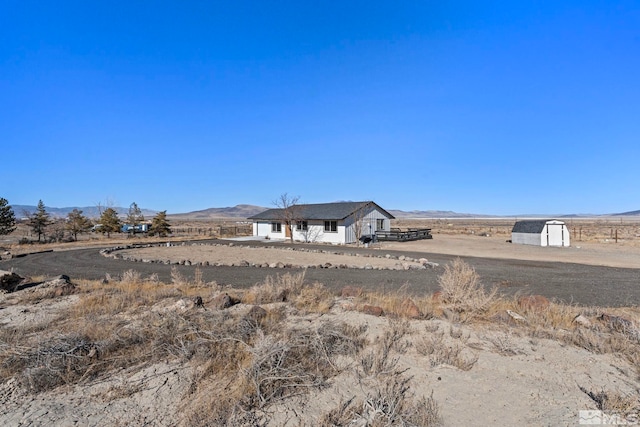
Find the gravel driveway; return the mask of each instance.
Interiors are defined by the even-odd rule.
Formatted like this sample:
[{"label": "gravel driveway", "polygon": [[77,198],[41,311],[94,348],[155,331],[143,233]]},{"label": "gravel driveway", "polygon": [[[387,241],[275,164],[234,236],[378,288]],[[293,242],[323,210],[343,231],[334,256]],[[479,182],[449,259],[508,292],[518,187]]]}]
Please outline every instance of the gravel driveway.
[{"label": "gravel driveway", "polygon": [[[474,267],[486,286],[498,285],[503,294],[523,293],[528,294],[539,294],[565,302],[583,305],[616,306],[632,306],[640,304],[640,269],[607,267],[567,263],[484,258],[463,256],[462,259]],[[130,268],[137,271],[145,277],[155,273],[162,281],[170,282],[171,265],[117,260],[100,256],[98,248],[32,254],[24,257],[0,261],[0,269],[13,271],[24,276],[68,274],[71,278],[102,279],[107,273],[117,277]],[[393,255],[404,255],[416,258],[425,257],[441,266],[433,269],[400,271],[385,270],[335,269],[308,269],[306,275],[308,280],[321,282],[336,292],[346,285],[360,286],[368,290],[391,291],[404,287],[408,293],[417,294],[436,291],[438,287],[437,280],[442,271],[442,265],[457,257],[452,255],[418,252],[384,251]],[[261,282],[268,276],[293,270],[249,267],[200,266],[204,280],[237,287],[248,287]],[[185,277],[193,277],[196,266],[176,266]],[[348,248],[343,251],[367,253],[376,249]],[[285,248],[288,244],[279,244]]]}]

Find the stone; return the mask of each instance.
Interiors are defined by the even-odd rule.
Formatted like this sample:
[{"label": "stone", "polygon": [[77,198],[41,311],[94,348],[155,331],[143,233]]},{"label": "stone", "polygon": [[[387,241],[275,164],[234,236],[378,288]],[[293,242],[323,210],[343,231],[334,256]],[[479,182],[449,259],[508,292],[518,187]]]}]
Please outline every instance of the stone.
[{"label": "stone", "polygon": [[527,321],[527,319],[523,316],[518,313],[511,310],[506,310],[507,314],[513,319],[518,322],[522,322],[526,323]]},{"label": "stone", "polygon": [[424,265],[425,264],[429,262],[428,259],[424,258],[420,258],[419,261],[420,263]]},{"label": "stone", "polygon": [[212,303],[213,306],[218,309],[221,310],[228,308],[232,306],[240,303],[239,299],[231,296],[226,293],[220,294],[213,298]]},{"label": "stone", "polygon": [[265,309],[260,306],[256,305],[254,305],[245,316],[245,319],[254,322],[259,323],[261,322],[267,317],[268,313]]},{"label": "stone", "polygon": [[636,335],[637,332],[633,324],[630,320],[618,316],[606,314],[602,314],[599,318],[607,327],[613,331],[627,334]]},{"label": "stone", "polygon": [[73,294],[77,291],[77,287],[71,283],[69,276],[65,275],[61,275],[51,279],[50,279],[42,283],[41,288],[49,288],[48,296],[55,297],[59,297]]},{"label": "stone", "polygon": [[587,318],[581,314],[579,314],[573,319],[573,323],[575,323],[581,326],[587,327],[591,327],[592,326],[592,322]]},{"label": "stone", "polygon": [[360,308],[360,312],[370,315],[379,317],[384,315],[384,312],[382,308],[378,306],[374,306],[366,304]]},{"label": "stone", "polygon": [[541,311],[548,308],[550,305],[550,301],[545,297],[541,295],[531,295],[527,296],[521,296],[518,300],[518,304],[522,309],[530,311]]},{"label": "stone", "polygon": [[400,309],[402,315],[408,318],[413,319],[419,319],[423,317],[423,316],[420,310],[413,300],[407,297],[401,304]]},{"label": "stone", "polygon": [[341,295],[344,298],[354,297],[358,297],[362,295],[363,291],[362,287],[346,286],[342,288]]},{"label": "stone", "polygon": [[0,289],[9,292],[13,292],[16,288],[24,279],[24,278],[15,273],[7,271],[0,270]]},{"label": "stone", "polygon": [[438,303],[442,302],[442,291],[435,291],[431,297],[431,301],[434,302]]}]

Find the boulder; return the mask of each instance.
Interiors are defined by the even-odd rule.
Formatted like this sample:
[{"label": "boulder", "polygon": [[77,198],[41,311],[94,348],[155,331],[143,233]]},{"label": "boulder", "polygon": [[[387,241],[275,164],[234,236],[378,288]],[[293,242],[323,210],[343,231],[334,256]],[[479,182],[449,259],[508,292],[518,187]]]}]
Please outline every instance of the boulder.
[{"label": "boulder", "polygon": [[0,270],[0,289],[7,292],[11,292],[15,291],[16,287],[24,280],[24,278],[15,273],[7,271]]},{"label": "boulder", "polygon": [[573,319],[573,323],[575,323],[581,326],[587,327],[591,327],[592,325],[591,321],[588,318],[581,314],[579,314]]},{"label": "boulder", "polygon": [[265,309],[260,306],[256,305],[254,305],[245,316],[245,319],[256,323],[260,323],[261,322],[267,317],[268,313]]},{"label": "boulder", "polygon": [[211,303],[214,308],[221,310],[228,308],[232,306],[240,303],[240,299],[231,296],[226,293],[218,295],[214,297]]},{"label": "boulder", "polygon": [[619,316],[607,314],[602,314],[599,318],[610,330],[630,335],[638,335],[638,332],[631,321],[627,319],[623,318]]},{"label": "boulder", "polygon": [[419,319],[423,317],[423,316],[420,310],[413,300],[407,297],[401,304],[400,308],[402,316],[412,319]]},{"label": "boulder", "polygon": [[374,306],[366,304],[361,307],[359,311],[365,314],[371,315],[379,317],[384,315],[384,312],[382,308],[378,306]]},{"label": "boulder", "polygon": [[52,279],[50,279],[42,283],[41,288],[49,288],[48,295],[51,297],[57,297],[74,294],[77,290],[77,287],[73,284],[68,276],[64,275],[60,275]]}]

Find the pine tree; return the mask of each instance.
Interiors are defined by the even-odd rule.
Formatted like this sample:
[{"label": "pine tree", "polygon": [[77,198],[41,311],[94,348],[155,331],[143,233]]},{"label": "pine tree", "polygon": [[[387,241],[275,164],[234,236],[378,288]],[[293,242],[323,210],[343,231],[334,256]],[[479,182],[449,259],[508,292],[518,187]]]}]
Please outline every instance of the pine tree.
[{"label": "pine tree", "polygon": [[119,232],[121,228],[121,222],[116,211],[112,208],[107,208],[101,215],[98,223],[100,227],[98,229],[101,233],[106,234],[109,238],[111,233]]},{"label": "pine tree", "polygon": [[84,215],[82,210],[75,209],[67,215],[67,221],[65,227],[73,236],[74,240],[78,241],[77,240],[77,235],[80,233],[86,233],[92,228],[92,224],[90,220]]},{"label": "pine tree", "polygon": [[15,230],[15,215],[11,206],[9,205],[7,200],[3,198],[0,198],[0,235],[7,235]]},{"label": "pine tree", "polygon": [[160,212],[152,219],[152,223],[150,227],[149,234],[152,236],[157,234],[160,237],[166,237],[167,235],[172,233],[169,222],[166,217],[166,210]]},{"label": "pine tree", "polygon": [[38,235],[38,242],[41,242],[41,237],[45,235],[46,228],[52,223],[49,213],[46,211],[45,206],[42,200],[39,200],[36,211],[30,215],[29,220],[29,224],[31,227],[33,232]]}]

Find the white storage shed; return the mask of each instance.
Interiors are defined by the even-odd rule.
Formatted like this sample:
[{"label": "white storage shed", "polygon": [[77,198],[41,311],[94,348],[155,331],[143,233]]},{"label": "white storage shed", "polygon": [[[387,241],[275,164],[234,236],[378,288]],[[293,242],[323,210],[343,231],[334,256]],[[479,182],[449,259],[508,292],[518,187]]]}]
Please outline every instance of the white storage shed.
[{"label": "white storage shed", "polygon": [[516,222],[512,230],[512,243],[519,244],[524,244],[540,246],[553,246],[566,247],[570,246],[570,234],[566,225],[563,221],[555,220],[523,220]]}]

